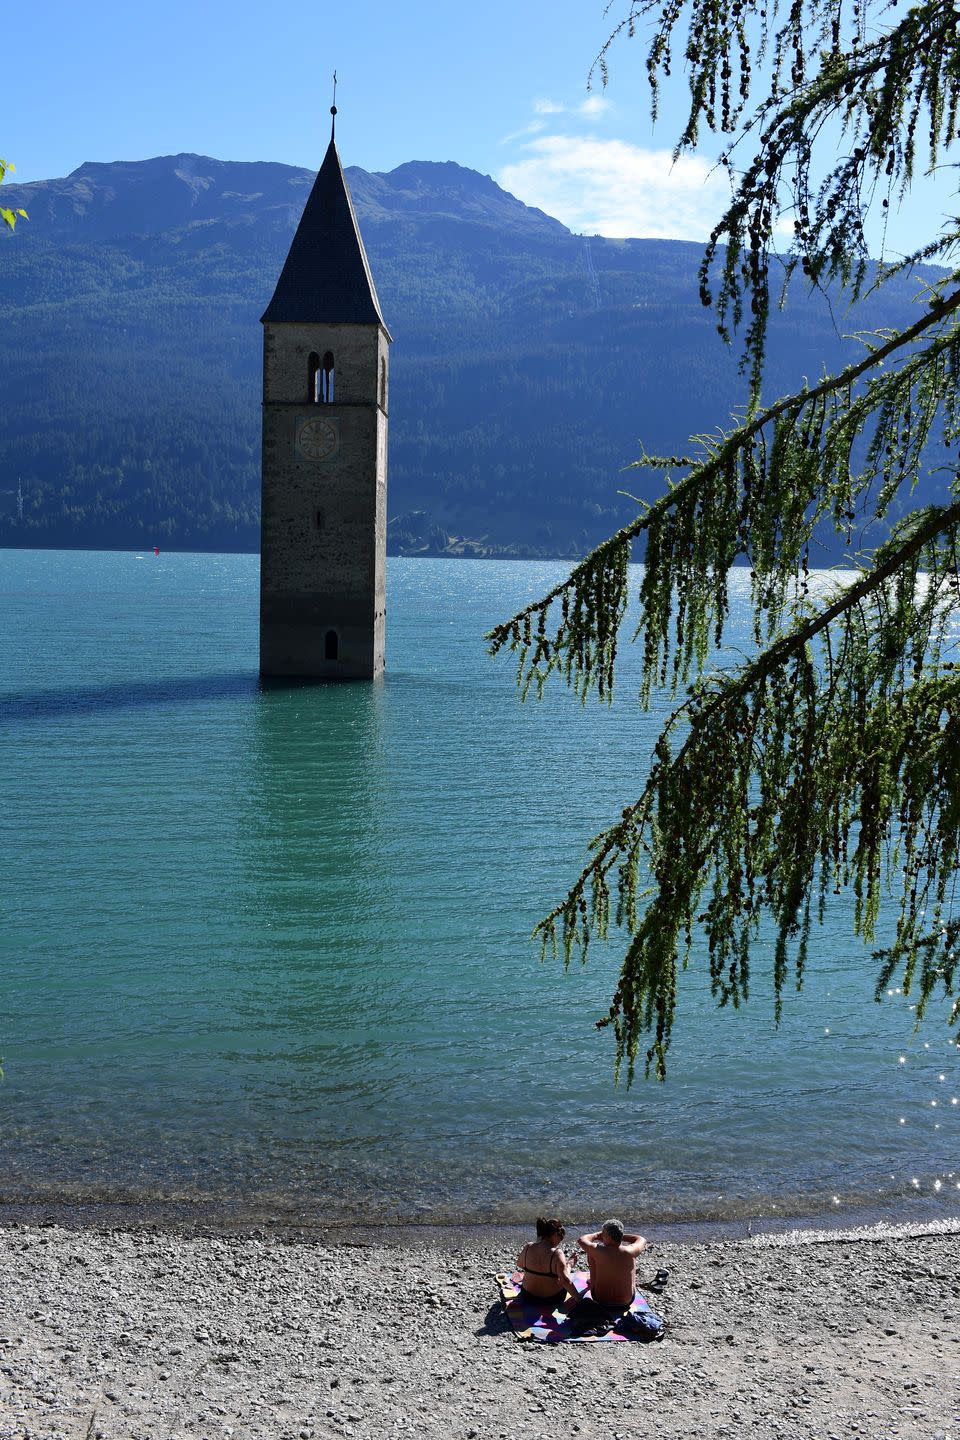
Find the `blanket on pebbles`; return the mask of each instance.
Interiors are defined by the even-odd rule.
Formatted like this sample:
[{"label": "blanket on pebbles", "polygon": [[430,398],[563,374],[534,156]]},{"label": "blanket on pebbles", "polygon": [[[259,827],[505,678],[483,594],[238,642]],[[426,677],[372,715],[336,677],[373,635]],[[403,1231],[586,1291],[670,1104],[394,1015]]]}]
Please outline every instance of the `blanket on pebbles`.
[{"label": "blanket on pebbles", "polygon": [[[510,1274],[498,1274],[496,1278],[508,1320],[516,1339],[549,1343],[639,1340],[648,1341],[663,1338],[663,1322],[649,1307],[645,1299],[637,1294],[623,1321],[618,1320],[602,1333],[596,1333],[592,1325],[583,1331],[576,1310],[569,1312],[561,1306],[552,1309],[549,1301],[539,1302],[521,1291],[522,1272],[517,1271]],[[578,1271],[571,1276],[581,1298],[589,1288],[589,1273]]]}]

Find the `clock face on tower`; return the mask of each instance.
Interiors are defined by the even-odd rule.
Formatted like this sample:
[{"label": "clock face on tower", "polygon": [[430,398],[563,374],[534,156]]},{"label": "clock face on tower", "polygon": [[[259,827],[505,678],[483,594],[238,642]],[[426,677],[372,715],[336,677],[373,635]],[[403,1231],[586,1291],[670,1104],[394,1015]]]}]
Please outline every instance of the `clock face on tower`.
[{"label": "clock face on tower", "polygon": [[297,438],[297,446],[301,454],[307,459],[313,461],[324,461],[333,458],[339,450],[340,439],[338,422],[316,417],[306,421],[299,430]]}]

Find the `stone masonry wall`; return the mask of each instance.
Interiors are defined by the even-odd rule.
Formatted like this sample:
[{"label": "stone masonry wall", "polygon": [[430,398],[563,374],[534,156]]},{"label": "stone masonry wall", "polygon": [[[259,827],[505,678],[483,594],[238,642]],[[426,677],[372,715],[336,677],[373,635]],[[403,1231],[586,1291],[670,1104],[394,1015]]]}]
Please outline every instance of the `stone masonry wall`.
[{"label": "stone masonry wall", "polygon": [[[385,398],[387,338],[377,326],[269,325],[265,326],[261,574],[261,673],[352,679],[381,673],[384,656],[387,419],[381,400]],[[308,395],[310,353],[321,356],[329,349],[335,357],[333,402],[316,405]],[[331,452],[319,458],[306,457],[297,442],[304,425],[321,420],[324,436],[337,436]],[[337,632],[339,654],[335,663],[323,658],[327,631]]]}]

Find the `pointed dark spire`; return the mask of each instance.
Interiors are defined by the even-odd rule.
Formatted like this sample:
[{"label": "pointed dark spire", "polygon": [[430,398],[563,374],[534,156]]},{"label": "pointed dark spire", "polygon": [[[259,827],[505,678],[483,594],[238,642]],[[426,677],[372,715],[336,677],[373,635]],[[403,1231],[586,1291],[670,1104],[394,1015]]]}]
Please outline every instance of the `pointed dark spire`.
[{"label": "pointed dark spire", "polygon": [[262,322],[379,324],[385,326],[349,192],[333,135],[301,218],[273,296],[262,318]]}]

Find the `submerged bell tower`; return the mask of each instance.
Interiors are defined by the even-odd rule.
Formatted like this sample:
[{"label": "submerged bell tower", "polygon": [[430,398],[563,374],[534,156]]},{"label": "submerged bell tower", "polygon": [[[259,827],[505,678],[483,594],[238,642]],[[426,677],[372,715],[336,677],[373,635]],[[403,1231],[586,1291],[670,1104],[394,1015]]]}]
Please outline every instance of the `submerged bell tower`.
[{"label": "submerged bell tower", "polygon": [[390,342],[336,146],[334,104],[330,143],[298,226],[272,298],[264,314],[260,619],[260,673],[264,676],[346,680],[378,677],[384,669],[388,350]]}]

